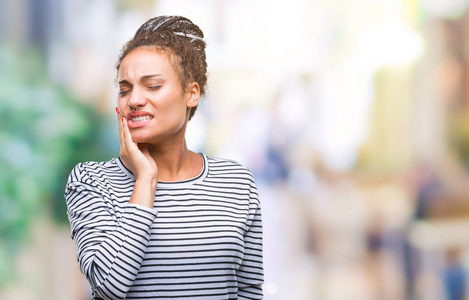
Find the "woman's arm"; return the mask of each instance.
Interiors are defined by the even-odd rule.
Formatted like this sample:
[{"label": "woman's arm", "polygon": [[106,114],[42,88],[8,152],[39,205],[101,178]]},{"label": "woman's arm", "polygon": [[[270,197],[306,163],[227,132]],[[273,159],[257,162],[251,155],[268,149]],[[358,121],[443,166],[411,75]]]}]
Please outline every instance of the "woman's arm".
[{"label": "woman's arm", "polygon": [[145,206],[149,208],[153,208],[155,192],[156,192],[158,173],[158,169],[156,163],[150,155],[146,145],[142,144],[137,144],[133,142],[127,123],[127,119],[121,116],[117,108],[115,109],[118,114],[120,151],[120,156],[127,168],[129,168],[135,176],[136,180],[133,193],[129,202]]},{"label": "woman's arm", "polygon": [[72,230],[72,238],[76,245],[78,253],[78,260],[81,270],[94,290],[105,299],[124,299],[137,274],[143,259],[150,237],[150,229],[157,214],[155,210],[136,204],[129,203],[124,209],[122,216],[118,219],[113,209],[108,206],[96,185],[88,175],[84,166],[79,163],[71,173],[66,187],[65,196],[67,203],[67,211]]},{"label": "woman's arm", "polygon": [[136,276],[144,257],[150,236],[150,230],[156,215],[153,205],[157,184],[158,169],[156,164],[149,154],[148,149],[143,145],[138,145],[133,142],[127,124],[127,120],[118,114],[120,150],[120,157],[136,178],[132,195],[121,217],[117,218],[112,207],[109,207],[96,185],[80,163],[71,173],[67,184],[65,196],[67,201],[68,215],[72,230],[72,235],[78,250],[78,260],[82,271],[90,283],[93,289],[105,299],[124,299]]},{"label": "woman's arm", "polygon": [[263,297],[262,285],[264,280],[263,267],[263,248],[261,209],[257,189],[253,182],[252,184],[250,194],[250,201],[248,225],[248,229],[245,233],[244,238],[244,253],[243,260],[236,274],[237,276],[239,290],[238,293],[238,299],[262,299]]}]

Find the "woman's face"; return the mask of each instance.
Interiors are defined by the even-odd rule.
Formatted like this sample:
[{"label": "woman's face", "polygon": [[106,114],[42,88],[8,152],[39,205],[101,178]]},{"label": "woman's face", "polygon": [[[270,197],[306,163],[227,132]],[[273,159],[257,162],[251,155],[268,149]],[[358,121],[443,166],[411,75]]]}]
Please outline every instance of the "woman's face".
[{"label": "woman's face", "polygon": [[[197,105],[200,91],[197,83],[192,83],[185,92],[182,88],[178,74],[170,60],[170,54],[166,51],[142,47],[132,51],[122,60],[118,73],[119,91],[118,104],[121,114],[126,117],[133,141],[140,143],[158,144],[167,141],[173,137],[183,137],[189,114],[189,108]],[[138,111],[132,112],[130,106],[134,108],[138,107]]]}]

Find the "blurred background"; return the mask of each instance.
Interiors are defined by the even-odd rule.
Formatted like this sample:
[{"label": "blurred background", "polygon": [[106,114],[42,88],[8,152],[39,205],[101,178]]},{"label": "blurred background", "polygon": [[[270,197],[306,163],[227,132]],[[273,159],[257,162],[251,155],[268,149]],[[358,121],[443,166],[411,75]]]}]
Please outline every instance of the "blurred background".
[{"label": "blurred background", "polygon": [[459,0],[123,0],[0,0],[0,300],[60,299],[89,300],[89,288],[76,263],[76,250],[70,235],[63,193],[67,176],[78,161],[107,160],[118,155],[119,148],[114,108],[117,96],[115,63],[121,47],[148,18],[163,14],[179,14],[189,18],[201,27],[206,36],[209,71],[208,93],[189,126],[187,136],[189,148],[211,155],[235,159],[249,167],[256,178],[262,201],[264,225],[265,273],[265,300],[283,299],[360,300],[468,299],[469,246],[469,1]]}]

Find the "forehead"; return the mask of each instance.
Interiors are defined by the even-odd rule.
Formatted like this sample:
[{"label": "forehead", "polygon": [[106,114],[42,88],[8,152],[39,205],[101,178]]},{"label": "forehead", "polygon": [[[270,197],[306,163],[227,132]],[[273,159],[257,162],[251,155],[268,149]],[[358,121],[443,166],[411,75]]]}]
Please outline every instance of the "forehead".
[{"label": "forehead", "polygon": [[151,74],[160,74],[164,76],[178,76],[174,66],[174,55],[170,51],[151,47],[140,47],[133,50],[125,56],[120,65],[118,72],[118,79],[128,79],[128,80]]}]

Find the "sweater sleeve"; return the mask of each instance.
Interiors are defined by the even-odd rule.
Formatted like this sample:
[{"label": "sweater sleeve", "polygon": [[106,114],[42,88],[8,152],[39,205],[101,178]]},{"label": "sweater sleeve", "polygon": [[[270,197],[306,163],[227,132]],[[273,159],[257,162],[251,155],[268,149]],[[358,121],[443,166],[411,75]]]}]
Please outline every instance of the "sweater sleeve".
[{"label": "sweater sleeve", "polygon": [[242,262],[237,272],[238,288],[239,286],[238,299],[262,299],[263,297],[262,285],[264,281],[263,262],[263,246],[261,209],[257,189],[253,182],[251,186],[250,195],[250,202],[248,224],[248,229],[245,233],[244,238],[244,254]]},{"label": "sweater sleeve", "polygon": [[149,240],[151,227],[157,214],[155,210],[138,205],[129,203],[125,206],[121,217],[117,218],[113,209],[108,205],[99,189],[87,175],[81,163],[72,170],[67,183],[65,193],[68,217],[71,225],[71,236],[76,245],[80,268],[95,292],[105,299],[124,299],[134,281],[144,257]]}]

